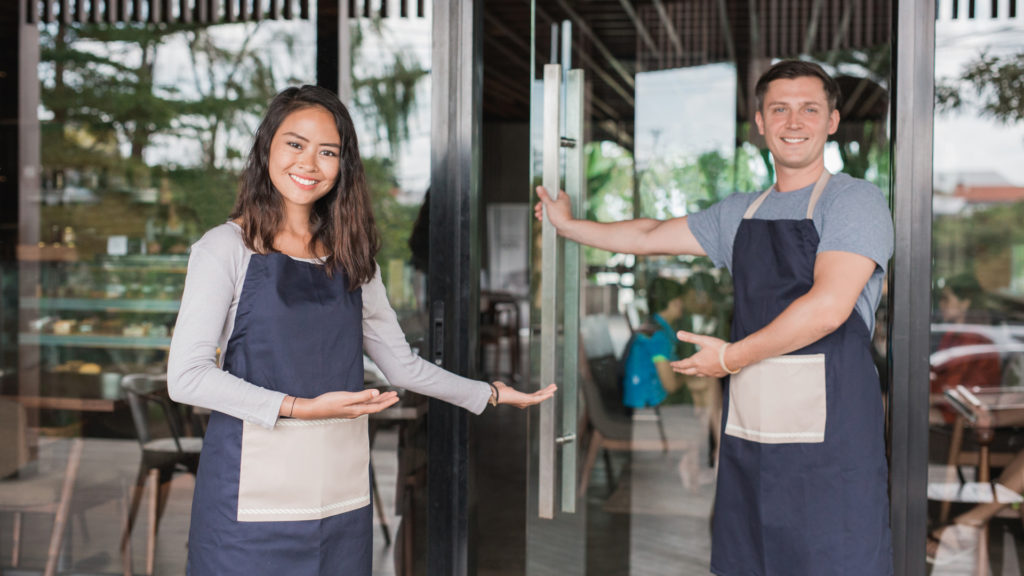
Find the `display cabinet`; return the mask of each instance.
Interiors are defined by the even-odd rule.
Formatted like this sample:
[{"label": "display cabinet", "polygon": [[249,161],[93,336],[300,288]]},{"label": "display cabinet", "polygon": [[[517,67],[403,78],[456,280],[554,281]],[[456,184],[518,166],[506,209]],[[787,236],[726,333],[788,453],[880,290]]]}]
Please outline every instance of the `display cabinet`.
[{"label": "display cabinet", "polygon": [[120,376],[127,373],[158,372],[165,369],[167,352],[182,293],[188,255],[151,255],[101,256],[80,260],[72,248],[48,250],[20,250],[19,257],[24,275],[19,303],[18,345],[21,353],[20,392],[49,397],[70,396],[112,398],[118,397]]}]

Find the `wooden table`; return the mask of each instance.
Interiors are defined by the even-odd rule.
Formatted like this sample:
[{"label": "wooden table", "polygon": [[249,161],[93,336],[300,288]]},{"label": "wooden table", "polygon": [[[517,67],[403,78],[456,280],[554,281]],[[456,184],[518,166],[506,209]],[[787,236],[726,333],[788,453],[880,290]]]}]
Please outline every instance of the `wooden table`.
[{"label": "wooden table", "polygon": [[[979,446],[978,473],[978,483],[985,485],[990,489],[991,498],[985,501],[1000,502],[998,486],[991,478],[991,463],[990,448],[998,429],[1024,425],[1024,386],[1008,387],[971,387],[958,386],[945,391],[945,398],[958,414],[954,427],[950,450],[950,464],[956,464],[962,444],[964,429],[970,429]],[[982,527],[978,543],[975,575],[987,576],[989,567],[987,542],[988,536],[988,523]],[[943,501],[942,522],[948,518],[949,501]]]},{"label": "wooden table", "polygon": [[41,382],[39,388],[31,393],[15,393],[3,394],[2,397],[16,402],[28,409],[45,409],[90,412],[114,412],[118,403],[122,401],[119,386],[116,390],[106,390],[98,378],[81,378],[61,383],[45,381]]},{"label": "wooden table", "polygon": [[989,451],[997,429],[1024,425],[1024,386],[1006,387],[967,388],[963,386],[958,386],[945,392],[946,399],[956,410],[964,427],[970,427],[979,445],[979,466],[978,481],[983,482],[991,482],[990,473],[990,458]]}]

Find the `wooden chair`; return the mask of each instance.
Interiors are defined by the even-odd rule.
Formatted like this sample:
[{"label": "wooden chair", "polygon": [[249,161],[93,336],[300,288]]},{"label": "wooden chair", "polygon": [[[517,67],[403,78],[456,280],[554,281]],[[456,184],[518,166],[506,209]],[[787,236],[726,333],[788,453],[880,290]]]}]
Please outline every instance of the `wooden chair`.
[{"label": "wooden chair", "polygon": [[62,472],[33,474],[26,470],[28,450],[25,410],[21,405],[9,400],[0,399],[0,438],[5,439],[0,444],[0,512],[12,512],[14,519],[12,557],[11,563],[16,569],[20,562],[22,520],[24,514],[48,514],[54,517],[44,572],[44,576],[53,576],[56,572],[70,512],[73,489],[78,472],[83,446],[82,438],[71,439],[66,466]]},{"label": "wooden chair", "polygon": [[191,407],[173,402],[167,394],[165,375],[129,374],[122,379],[121,385],[130,409],[142,452],[142,456],[131,498],[121,543],[123,569],[126,576],[132,574],[130,539],[141,498],[147,482],[151,485],[148,508],[149,516],[147,535],[146,575],[154,572],[156,537],[159,521],[165,509],[170,490],[170,482],[177,472],[197,473],[199,458],[202,447],[202,438],[194,436],[202,429]]}]

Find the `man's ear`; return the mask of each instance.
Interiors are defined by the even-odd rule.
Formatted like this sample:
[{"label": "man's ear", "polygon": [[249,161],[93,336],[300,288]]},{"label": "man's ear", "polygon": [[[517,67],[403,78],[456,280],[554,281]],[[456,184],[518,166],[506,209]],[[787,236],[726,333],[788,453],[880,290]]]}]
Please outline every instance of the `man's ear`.
[{"label": "man's ear", "polygon": [[[762,114],[760,110],[755,112],[755,123],[757,127],[758,131],[761,136],[764,136],[765,132],[764,131],[764,122]],[[833,130],[830,134],[835,131]]]},{"label": "man's ear", "polygon": [[840,119],[840,114],[838,109],[833,109],[830,114],[829,121],[829,127],[828,134],[830,135],[834,134],[837,130],[839,125]]}]

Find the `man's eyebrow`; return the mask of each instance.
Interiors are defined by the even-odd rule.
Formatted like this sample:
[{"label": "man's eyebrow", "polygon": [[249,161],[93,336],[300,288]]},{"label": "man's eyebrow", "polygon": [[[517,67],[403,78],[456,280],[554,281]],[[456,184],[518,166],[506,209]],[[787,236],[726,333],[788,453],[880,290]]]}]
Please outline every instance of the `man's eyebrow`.
[{"label": "man's eyebrow", "polygon": [[[821,106],[827,104],[823,101],[809,100],[804,101],[795,103],[804,106],[808,105],[812,105]],[[770,101],[765,104],[765,106],[786,105],[790,105],[794,102],[784,101]]]}]

